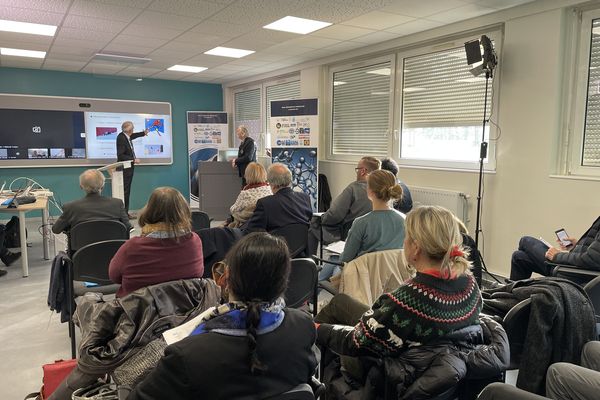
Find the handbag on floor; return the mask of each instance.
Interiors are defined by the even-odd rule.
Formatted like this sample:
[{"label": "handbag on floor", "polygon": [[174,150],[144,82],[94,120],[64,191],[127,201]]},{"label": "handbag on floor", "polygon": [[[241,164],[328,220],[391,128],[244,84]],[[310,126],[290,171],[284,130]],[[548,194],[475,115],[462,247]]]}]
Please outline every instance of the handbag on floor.
[{"label": "handbag on floor", "polygon": [[46,364],[42,366],[43,372],[43,385],[40,392],[28,394],[24,399],[30,399],[43,400],[48,398],[71,372],[76,367],[77,363],[77,359],[73,359],[69,360],[58,360],[50,364]]}]

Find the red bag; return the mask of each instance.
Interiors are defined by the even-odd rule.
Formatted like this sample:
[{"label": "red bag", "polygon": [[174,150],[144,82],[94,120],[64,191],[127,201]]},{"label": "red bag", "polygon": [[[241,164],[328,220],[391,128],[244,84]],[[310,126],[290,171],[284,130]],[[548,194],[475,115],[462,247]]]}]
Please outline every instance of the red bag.
[{"label": "red bag", "polygon": [[58,360],[51,364],[42,365],[43,373],[43,384],[41,392],[42,396],[42,399],[46,399],[50,396],[77,365],[77,359],[73,359],[71,360]]}]

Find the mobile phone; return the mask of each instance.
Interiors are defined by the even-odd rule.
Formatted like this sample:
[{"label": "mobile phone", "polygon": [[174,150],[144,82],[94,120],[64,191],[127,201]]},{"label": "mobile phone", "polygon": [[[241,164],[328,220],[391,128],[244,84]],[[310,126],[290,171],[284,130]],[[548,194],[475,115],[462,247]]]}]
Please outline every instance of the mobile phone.
[{"label": "mobile phone", "polygon": [[568,240],[568,236],[569,237],[564,228],[555,231],[557,237],[563,246],[567,248],[572,246],[572,243]]}]

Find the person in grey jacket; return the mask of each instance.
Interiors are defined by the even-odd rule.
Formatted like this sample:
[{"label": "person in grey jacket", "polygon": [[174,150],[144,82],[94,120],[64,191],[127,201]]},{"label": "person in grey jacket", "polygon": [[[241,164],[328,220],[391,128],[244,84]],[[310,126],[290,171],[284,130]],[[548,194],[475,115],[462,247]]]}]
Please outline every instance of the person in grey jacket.
[{"label": "person in grey jacket", "polygon": [[600,216],[592,225],[582,236],[579,240],[572,237],[567,238],[571,245],[565,247],[559,241],[559,247],[549,247],[538,239],[528,236],[526,236],[520,239],[518,250],[513,253],[511,261],[511,269],[510,280],[520,280],[527,279],[531,276],[532,272],[536,272],[545,276],[551,276],[553,267],[546,264],[546,260],[559,264],[563,264],[577,267],[600,270]]},{"label": "person in grey jacket", "polygon": [[344,234],[348,231],[353,221],[358,217],[365,215],[372,210],[372,205],[367,195],[367,185],[366,181],[369,173],[380,169],[381,163],[377,158],[367,156],[360,159],[355,169],[356,175],[356,181],[352,182],[343,190],[341,194],[334,199],[328,211],[322,214],[320,218],[316,217],[312,219],[309,231],[308,248],[310,254],[316,254],[316,252],[320,238],[321,226],[323,229],[323,244],[328,244],[340,240]]}]

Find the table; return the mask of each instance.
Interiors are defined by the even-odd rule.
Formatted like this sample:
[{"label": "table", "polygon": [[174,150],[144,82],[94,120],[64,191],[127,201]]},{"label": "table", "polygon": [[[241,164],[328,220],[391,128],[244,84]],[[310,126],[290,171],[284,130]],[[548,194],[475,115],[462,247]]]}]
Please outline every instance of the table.
[{"label": "table", "polygon": [[38,197],[35,203],[20,205],[15,208],[1,208],[0,213],[18,214],[19,219],[21,250],[21,257],[23,277],[29,277],[29,272],[26,232],[26,215],[28,212],[42,210],[43,239],[43,250],[44,260],[49,260],[49,233],[50,229],[48,226],[48,199],[45,197]]}]

